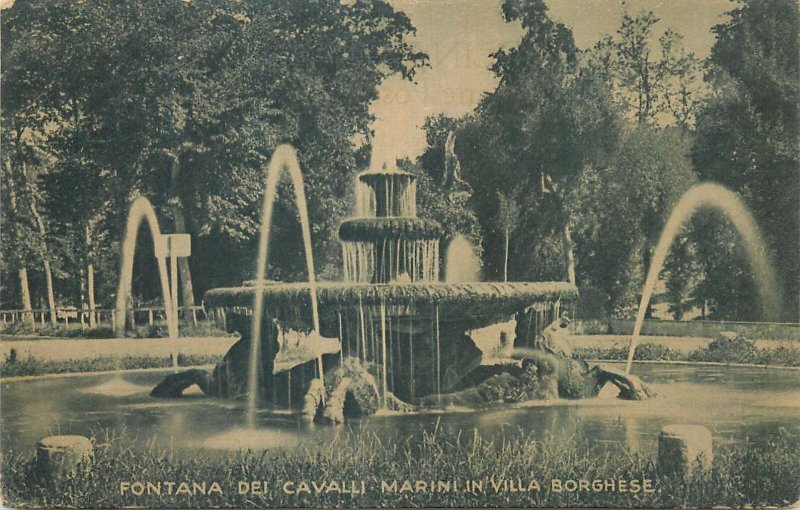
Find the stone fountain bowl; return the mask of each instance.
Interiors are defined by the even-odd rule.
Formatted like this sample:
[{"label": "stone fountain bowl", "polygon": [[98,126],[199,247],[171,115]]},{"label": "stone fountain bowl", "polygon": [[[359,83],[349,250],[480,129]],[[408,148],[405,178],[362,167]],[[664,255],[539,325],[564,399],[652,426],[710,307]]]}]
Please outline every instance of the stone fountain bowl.
[{"label": "stone fountain bowl", "polygon": [[[430,282],[420,283],[363,284],[336,282],[320,282],[316,285],[320,316],[334,315],[337,310],[365,307],[385,306],[391,316],[412,315],[434,315],[437,311],[440,318],[447,321],[458,321],[465,328],[479,328],[496,323],[498,318],[509,317],[538,303],[550,303],[560,300],[571,301],[577,298],[578,290],[575,285],[565,282],[483,282],[461,283]],[[310,293],[308,283],[287,283],[265,282],[260,287],[250,282],[242,286],[212,289],[205,294],[204,303],[207,308],[251,309],[255,292],[263,292],[265,307],[283,307],[289,305],[299,305],[310,310]]]},{"label": "stone fountain bowl", "polygon": [[443,229],[436,221],[420,218],[398,217],[378,217],[374,218],[354,218],[346,220],[340,225],[339,236],[342,241],[356,241],[373,242],[387,239],[426,240],[439,239],[443,234]]}]

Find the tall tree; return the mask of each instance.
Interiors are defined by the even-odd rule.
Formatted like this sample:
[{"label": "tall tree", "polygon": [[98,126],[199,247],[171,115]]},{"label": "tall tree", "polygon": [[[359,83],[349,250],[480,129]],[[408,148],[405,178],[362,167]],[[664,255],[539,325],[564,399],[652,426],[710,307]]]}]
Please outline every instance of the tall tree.
[{"label": "tall tree", "polygon": [[692,53],[683,48],[683,36],[669,27],[658,37],[658,47],[653,44],[655,29],[660,20],[650,11],[642,11],[634,15],[625,9],[618,29],[614,35],[605,35],[586,55],[587,64],[606,78],[611,85],[615,99],[633,120],[643,123],[676,125],[686,129],[693,129],[697,109],[708,91],[702,82],[702,62]]},{"label": "tall tree", "polygon": [[615,146],[618,132],[618,119],[605,81],[592,70],[582,65],[569,28],[550,19],[544,2],[539,0],[509,0],[503,3],[503,13],[508,22],[520,22],[525,32],[518,46],[495,53],[493,70],[500,79],[497,89],[483,99],[474,113],[463,120],[457,129],[457,145],[464,180],[475,190],[471,203],[481,223],[485,261],[485,275],[490,278],[503,278],[505,262],[505,230],[496,223],[498,191],[508,197],[513,192],[519,207],[517,235],[509,237],[509,251],[515,254],[508,266],[508,279],[565,279],[567,275],[564,252],[563,233],[567,218],[563,200],[563,190],[569,189],[585,165],[602,161]]},{"label": "tall tree", "polygon": [[[794,0],[746,0],[730,14],[730,21],[714,28],[717,38],[710,55],[711,70],[706,78],[716,91],[698,115],[697,138],[693,152],[694,163],[702,178],[723,183],[742,195],[760,222],[784,287],[787,318],[797,320],[800,315],[800,235],[800,219],[800,161],[796,144],[800,136],[800,47],[797,36],[800,25],[800,9]],[[715,260],[721,267],[707,267],[706,298],[716,303],[721,316],[745,318],[759,308],[749,299],[739,299],[730,307],[722,302],[731,299],[725,279],[744,271],[744,261],[735,257],[727,261]],[[709,242],[716,236],[703,236]],[[722,252],[724,245],[717,245]]]},{"label": "tall tree", "polygon": [[658,112],[657,95],[657,83],[660,78],[659,68],[650,48],[650,40],[653,27],[659,20],[652,12],[644,12],[636,16],[632,16],[626,11],[622,18],[621,25],[617,33],[618,37],[614,45],[616,56],[616,69],[621,89],[625,92],[623,96],[632,107],[635,113],[635,117],[638,122],[647,122]]}]

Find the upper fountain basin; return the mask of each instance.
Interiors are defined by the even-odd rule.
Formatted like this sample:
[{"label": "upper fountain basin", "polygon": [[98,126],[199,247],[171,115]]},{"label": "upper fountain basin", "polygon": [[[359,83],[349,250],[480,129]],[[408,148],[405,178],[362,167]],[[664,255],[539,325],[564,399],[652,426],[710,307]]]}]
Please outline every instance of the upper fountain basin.
[{"label": "upper fountain basin", "polygon": [[376,218],[354,218],[346,220],[339,227],[339,238],[344,241],[362,241],[367,242],[388,239],[423,240],[438,239],[444,234],[440,223],[428,219],[401,217],[378,217]]}]

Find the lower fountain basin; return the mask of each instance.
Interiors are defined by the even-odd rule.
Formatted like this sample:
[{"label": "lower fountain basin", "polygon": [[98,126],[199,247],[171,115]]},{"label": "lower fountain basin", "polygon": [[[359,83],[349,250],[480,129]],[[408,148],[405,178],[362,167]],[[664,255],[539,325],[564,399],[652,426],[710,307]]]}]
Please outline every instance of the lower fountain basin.
[{"label": "lower fountain basin", "polygon": [[[530,346],[548,324],[557,319],[562,302],[574,300],[578,288],[566,282],[512,282],[365,284],[322,282],[316,286],[320,329],[315,335],[339,340],[341,354],[325,358],[320,362],[327,367],[335,366],[337,357],[358,358],[376,379],[383,399],[389,392],[405,401],[454,389],[481,363],[485,344],[523,347]],[[225,310],[226,327],[242,334],[242,339],[231,350],[215,373],[217,394],[234,396],[243,392],[248,366],[252,304],[257,291],[263,293],[263,325],[259,350],[263,372],[270,375],[276,354],[289,336],[307,344],[312,335],[311,290],[307,283],[266,283],[215,289],[206,292],[204,301],[206,308]],[[297,367],[294,373],[263,378],[261,393],[265,396],[277,395],[282,406],[300,402],[311,378],[320,376],[312,362],[310,367]]]},{"label": "lower fountain basin", "polygon": [[[575,285],[565,282],[487,282],[453,283],[437,282],[394,284],[356,284],[337,282],[318,282],[316,288],[321,315],[339,308],[366,306],[387,306],[387,313],[394,316],[408,314],[402,311],[412,309],[419,311],[436,307],[441,318],[450,321],[457,320],[467,329],[478,328],[497,323],[499,319],[509,317],[538,303],[552,303],[560,300],[569,301],[576,299],[579,291]],[[243,286],[211,289],[205,294],[204,305],[210,308],[251,308],[255,293],[260,290],[264,295],[265,306],[281,306],[291,302],[310,307],[310,292],[308,283],[284,283],[266,282],[258,287],[252,282]]]}]

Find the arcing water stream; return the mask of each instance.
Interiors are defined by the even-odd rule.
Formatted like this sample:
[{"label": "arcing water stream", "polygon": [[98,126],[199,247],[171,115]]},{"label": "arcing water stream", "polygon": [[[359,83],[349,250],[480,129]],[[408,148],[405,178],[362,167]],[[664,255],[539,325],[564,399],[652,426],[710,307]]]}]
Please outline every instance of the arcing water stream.
[{"label": "arcing water stream", "polygon": [[[131,292],[134,260],[138,230],[142,222],[146,220],[150,230],[154,245],[154,250],[157,262],[168,330],[169,339],[174,341],[178,336],[177,311],[177,303],[173,303],[170,291],[166,262],[164,242],[153,207],[145,197],[138,197],[132,204],[129,211],[122,249],[121,270],[117,293],[116,313],[114,326],[116,334],[120,336],[124,333],[126,321],[127,299]],[[177,366],[177,352],[172,355],[174,366]],[[172,283],[177,286],[177,281]]]},{"label": "arcing water stream", "polygon": [[[277,190],[277,186],[284,171],[288,171],[294,191],[295,201],[298,211],[304,246],[309,283],[312,310],[313,328],[315,332],[319,332],[319,316],[317,300],[316,282],[310,233],[310,228],[303,180],[296,151],[292,146],[283,144],[274,151],[268,167],[261,221],[257,260],[251,331],[251,350],[249,359],[247,417],[249,428],[255,428],[255,415],[259,400],[259,388],[260,348],[262,313],[264,298],[262,290],[265,284],[266,268],[269,251],[269,237],[272,224],[272,216]],[[319,377],[324,383],[321,356],[318,360]]]},{"label": "arcing water stream", "polygon": [[703,183],[690,188],[678,202],[667,221],[655,250],[644,287],[632,336],[626,367],[626,374],[630,373],[636,347],[649,301],[669,250],[682,227],[700,208],[711,208],[719,210],[731,221],[742,239],[755,279],[759,293],[763,316],[768,319],[779,317],[781,305],[777,282],[757,224],[753,217],[737,194],[720,185],[712,183]]}]

